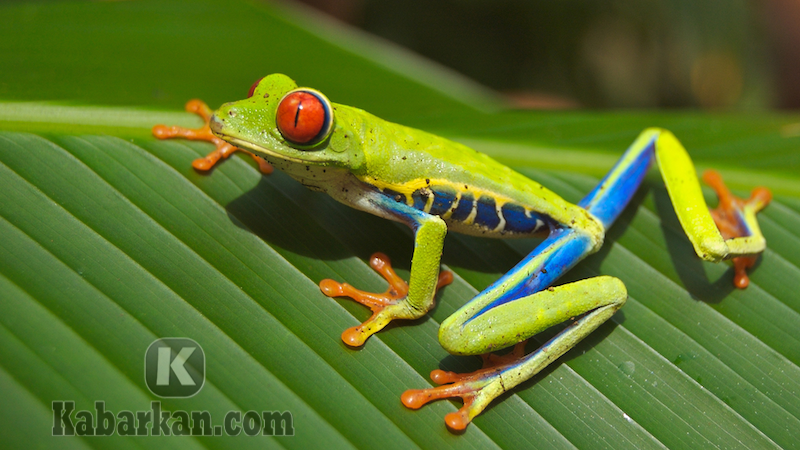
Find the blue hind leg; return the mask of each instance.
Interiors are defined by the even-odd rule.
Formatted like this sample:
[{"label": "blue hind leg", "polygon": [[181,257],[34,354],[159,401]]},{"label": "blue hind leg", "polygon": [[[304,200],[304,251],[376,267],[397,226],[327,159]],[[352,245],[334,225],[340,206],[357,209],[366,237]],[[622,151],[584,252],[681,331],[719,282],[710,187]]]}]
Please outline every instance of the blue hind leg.
[{"label": "blue hind leg", "polygon": [[617,163],[592,192],[591,192],[577,204],[587,210],[600,220],[607,230],[628,204],[641,184],[655,157],[656,142],[662,131],[657,129],[649,129],[642,132]]}]

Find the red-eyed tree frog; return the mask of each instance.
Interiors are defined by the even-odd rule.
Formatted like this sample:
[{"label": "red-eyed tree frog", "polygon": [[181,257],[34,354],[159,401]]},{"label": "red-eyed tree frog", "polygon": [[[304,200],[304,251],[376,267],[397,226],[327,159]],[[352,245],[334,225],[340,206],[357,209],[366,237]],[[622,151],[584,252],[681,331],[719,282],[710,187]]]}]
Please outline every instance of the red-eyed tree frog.
[{"label": "red-eyed tree frog", "polygon": [[[345,344],[356,348],[394,319],[417,319],[431,310],[437,289],[451,282],[453,274],[439,269],[446,230],[480,236],[506,238],[546,235],[546,239],[516,266],[440,324],[439,341],[446,350],[457,355],[483,355],[515,344],[514,352],[502,357],[484,357],[484,369],[466,375],[434,370],[430,376],[440,387],[406,391],[401,398],[406,407],[417,409],[431,400],[459,396],[465,403],[461,409],[444,417],[449,428],[461,430],[494,399],[536,374],[611,317],[627,300],[626,288],[618,278],[602,276],[554,287],[553,281],[603,245],[605,233],[630,200],[654,160],[658,161],[667,189],[680,222],[699,257],[708,261],[734,260],[736,287],[745,288],[749,282],[745,272],[766,246],[755,216],[772,199],[769,190],[757,187],[747,201],[733,197],[715,172],[707,172],[703,179],[719,193],[720,207],[710,212],[704,200],[692,161],[683,147],[669,131],[654,128],[643,131],[599,185],[575,206],[546,188],[473,149],[432,134],[382,120],[362,110],[330,102],[320,91],[299,87],[287,76],[275,73],[254,84],[247,99],[225,104],[212,115],[209,108],[196,100],[186,106],[206,119],[206,126],[199,130],[157,126],[153,131],[158,138],[181,137],[213,141],[218,149],[193,163],[198,170],[206,170],[238,148],[255,156],[265,173],[276,167],[311,189],[321,191],[347,205],[410,226],[415,236],[409,283],[397,277],[385,255],[375,253],[369,262],[391,285],[386,293],[367,293],[331,280],[320,281],[321,292],[330,297],[349,297],[373,309],[369,320],[342,333]],[[524,354],[524,341],[543,330],[571,319],[577,319],[535,352]]]}]

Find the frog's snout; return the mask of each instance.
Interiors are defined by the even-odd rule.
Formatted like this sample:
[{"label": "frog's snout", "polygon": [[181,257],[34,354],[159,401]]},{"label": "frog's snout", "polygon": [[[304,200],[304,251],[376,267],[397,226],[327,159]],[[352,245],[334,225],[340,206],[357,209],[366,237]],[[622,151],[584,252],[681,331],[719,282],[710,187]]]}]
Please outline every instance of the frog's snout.
[{"label": "frog's snout", "polygon": [[212,115],[209,121],[209,126],[212,132],[217,133],[221,133],[224,127],[224,124],[222,120],[218,118],[216,114]]}]

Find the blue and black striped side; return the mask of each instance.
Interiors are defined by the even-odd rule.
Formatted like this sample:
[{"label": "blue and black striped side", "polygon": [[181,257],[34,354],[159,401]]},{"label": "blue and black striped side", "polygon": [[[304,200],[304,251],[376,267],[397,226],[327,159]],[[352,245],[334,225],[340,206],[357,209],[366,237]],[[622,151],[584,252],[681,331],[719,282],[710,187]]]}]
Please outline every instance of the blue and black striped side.
[{"label": "blue and black striped side", "polygon": [[527,214],[524,207],[518,204],[510,203],[504,203],[501,208],[501,212],[506,222],[504,227],[504,231],[512,233],[528,234],[537,232],[544,225],[549,225],[551,221],[548,217],[528,211]]},{"label": "blue and black striped side", "polygon": [[[502,234],[508,233],[517,234],[532,234],[551,225],[552,220],[546,216],[532,212],[519,204],[510,202],[503,202],[498,209],[498,201],[490,195],[484,194],[477,196],[469,191],[457,192],[451,185],[429,185],[411,192],[411,206],[416,209],[432,215],[443,216],[450,222],[466,224],[467,222],[471,225]],[[406,194],[385,187],[380,191],[383,195],[392,199],[397,202],[407,203]]]}]

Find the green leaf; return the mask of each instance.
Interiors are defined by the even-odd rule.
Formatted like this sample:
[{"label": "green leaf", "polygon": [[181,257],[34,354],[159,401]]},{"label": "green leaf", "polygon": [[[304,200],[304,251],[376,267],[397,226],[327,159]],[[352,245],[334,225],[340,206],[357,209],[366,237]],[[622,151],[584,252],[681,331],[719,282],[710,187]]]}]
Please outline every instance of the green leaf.
[{"label": "green leaf", "polygon": [[[299,10],[243,1],[221,2],[177,1],[6,3],[1,8],[0,55],[15,68],[0,72],[0,341],[0,387],[9,406],[0,418],[3,446],[96,447],[381,447],[726,448],[797,447],[800,424],[800,197],[798,115],[501,111],[490,93],[398,50]],[[407,276],[411,250],[410,232],[400,226],[344,207],[280,174],[262,177],[247,158],[233,157],[207,175],[194,172],[189,162],[209,151],[207,143],[153,140],[148,129],[157,122],[197,126],[198,120],[176,110],[189,97],[202,97],[212,105],[242,97],[254,79],[279,70],[326,92],[334,101],[356,105],[384,117],[468,142],[575,202],[591,189],[643,127],[664,126],[677,134],[701,167],[717,167],[740,195],[759,183],[771,188],[777,197],[759,218],[769,246],[752,274],[750,288],[735,291],[730,267],[699,262],[681,230],[656,171],[609,233],[604,249],[577,266],[563,282],[607,273],[623,279],[631,296],[621,312],[548,369],[490,406],[461,436],[446,430],[442,417],[459,403],[441,401],[410,412],[398,400],[404,389],[428,386],[431,369],[474,370],[478,359],[449,356],[437,343],[438,323],[532,250],[537,240],[500,241],[449,235],[443,263],[457,274],[428,318],[389,327],[357,351],[344,347],[339,333],[369,316],[365,308],[347,300],[323,297],[316,284],[323,278],[344,280],[363,289],[384,290],[384,284],[365,262],[377,249],[391,255],[402,276]],[[155,399],[168,411],[208,411],[217,425],[228,411],[291,411],[295,437],[52,437],[53,401],[75,401],[76,409],[94,411],[94,401],[105,401],[108,411],[149,411]],[[155,338],[188,336],[206,351],[206,383],[196,397],[159,400],[144,385],[144,353]]]}]

